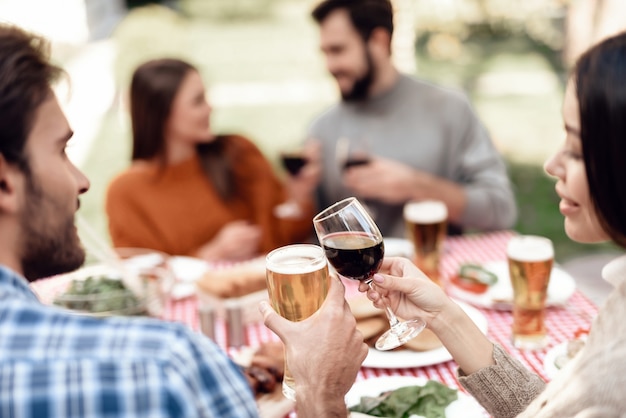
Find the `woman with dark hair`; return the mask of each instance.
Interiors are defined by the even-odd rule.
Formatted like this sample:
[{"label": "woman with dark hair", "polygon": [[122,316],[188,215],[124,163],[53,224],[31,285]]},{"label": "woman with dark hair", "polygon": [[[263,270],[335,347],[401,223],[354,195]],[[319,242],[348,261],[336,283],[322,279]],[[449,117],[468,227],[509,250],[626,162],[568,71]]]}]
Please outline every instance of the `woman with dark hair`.
[{"label": "woman with dark hair", "polygon": [[[367,295],[378,307],[382,307],[381,294],[385,296],[392,310],[404,318],[420,317],[425,319],[430,329],[435,332],[459,365],[459,382],[495,417],[623,417],[626,412],[626,294],[626,255],[607,264],[602,276],[615,287],[594,321],[583,349],[547,385],[498,346],[487,339],[458,305],[450,300],[439,286],[435,285],[407,260],[398,258],[385,260],[380,274],[373,276],[377,291],[369,290]],[[546,171],[557,179],[555,189],[561,199],[559,207],[565,219],[565,229],[568,236],[577,242],[594,243],[611,240],[618,245],[626,248],[626,188],[623,183],[626,173],[626,32],[598,44],[580,58],[565,93],[563,112],[566,135],[565,144],[545,165]],[[360,284],[360,291],[366,291],[367,285]]]},{"label": "woman with dark hair", "polygon": [[[115,247],[139,247],[155,249],[171,254],[196,256],[209,260],[233,260],[246,259],[282,245],[306,239],[310,235],[313,210],[312,195],[316,182],[317,171],[316,164],[307,164],[298,176],[290,176],[286,185],[281,182],[261,152],[250,140],[238,135],[216,135],[211,131],[210,120],[211,108],[205,96],[205,87],[198,71],[191,64],[175,59],[160,59],[147,62],[137,68],[132,78],[130,96],[133,143],[131,167],[116,177],[108,188],[106,203],[110,234]],[[302,216],[278,219],[274,214],[275,207],[288,200],[299,204]],[[308,160],[315,160],[313,151]]]}]

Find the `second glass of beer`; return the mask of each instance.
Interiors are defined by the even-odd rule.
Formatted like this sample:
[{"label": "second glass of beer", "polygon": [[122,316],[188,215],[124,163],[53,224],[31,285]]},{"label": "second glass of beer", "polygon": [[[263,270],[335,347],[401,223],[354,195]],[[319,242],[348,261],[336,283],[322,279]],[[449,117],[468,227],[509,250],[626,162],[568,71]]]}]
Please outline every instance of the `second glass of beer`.
[{"label": "second glass of beer", "polygon": [[547,335],[544,321],[545,311],[545,303],[550,276],[553,264],[554,254],[553,245],[550,239],[538,236],[527,235],[513,237],[509,242],[507,248],[507,255],[511,282],[513,289],[513,343],[516,348],[534,350],[544,348],[547,342]]},{"label": "second glass of beer", "polygon": [[412,201],[405,204],[403,213],[407,233],[414,246],[415,255],[414,262],[427,276],[436,283],[441,285],[439,267],[439,263],[444,242],[446,235],[448,212],[447,207],[444,202],[433,200],[426,201]]},{"label": "second glass of beer", "polygon": [[[327,261],[323,249],[317,245],[301,244],[295,244],[275,249],[266,256],[266,276],[269,299],[276,312],[286,319],[293,321],[300,321],[307,318],[317,311],[324,301],[327,295],[330,283]],[[282,387],[283,395],[287,398],[295,401],[296,385],[285,359],[285,369]]]}]

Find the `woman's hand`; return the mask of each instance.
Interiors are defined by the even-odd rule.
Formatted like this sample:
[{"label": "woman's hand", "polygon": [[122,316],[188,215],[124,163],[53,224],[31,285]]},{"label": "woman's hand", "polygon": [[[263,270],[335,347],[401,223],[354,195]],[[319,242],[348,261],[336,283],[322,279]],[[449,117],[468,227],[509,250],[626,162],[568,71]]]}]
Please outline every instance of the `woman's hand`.
[{"label": "woman's hand", "polygon": [[253,225],[246,221],[233,221],[222,227],[214,239],[200,248],[196,253],[198,257],[208,261],[227,260],[238,261],[252,258],[259,254],[259,246],[261,238],[261,230],[258,226]]},{"label": "woman's hand", "polygon": [[367,291],[367,295],[377,308],[384,309],[382,298],[384,297],[389,307],[400,317],[408,319],[419,317],[425,320],[429,324],[450,302],[442,288],[433,282],[412,263],[407,258],[391,257],[385,258],[379,272],[373,279],[373,289],[363,282],[359,286],[359,290],[363,292]]},{"label": "woman's hand", "polygon": [[465,373],[470,374],[493,364],[493,345],[484,335],[476,325],[457,304],[447,297],[443,289],[433,282],[406,258],[385,258],[379,273],[374,276],[372,290],[366,283],[360,283],[359,290],[363,292],[367,291],[368,298],[374,302],[375,306],[382,309],[382,296],[386,300],[389,307],[400,317],[405,319],[422,318],[430,329],[435,333]]},{"label": "woman's hand", "polygon": [[313,194],[320,180],[321,172],[320,158],[321,146],[319,142],[314,140],[310,140],[305,144],[303,152],[307,162],[296,176],[288,176],[286,180],[286,188],[289,200],[294,201],[303,206],[313,201]]}]

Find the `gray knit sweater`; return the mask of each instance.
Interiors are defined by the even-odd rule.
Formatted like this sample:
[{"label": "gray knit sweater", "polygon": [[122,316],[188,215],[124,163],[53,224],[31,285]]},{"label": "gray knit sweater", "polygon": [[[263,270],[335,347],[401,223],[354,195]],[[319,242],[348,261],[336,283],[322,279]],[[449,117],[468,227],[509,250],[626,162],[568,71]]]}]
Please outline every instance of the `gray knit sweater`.
[{"label": "gray knit sweater", "polygon": [[[322,146],[322,178],[319,190],[321,208],[353,194],[342,185],[340,168],[337,160],[336,149],[339,137],[358,137],[368,139],[371,154],[398,161],[416,169],[453,181],[463,186],[467,197],[467,204],[459,226],[483,230],[508,229],[514,224],[517,214],[515,201],[503,159],[493,145],[488,134],[463,95],[401,74],[395,85],[388,91],[365,102],[337,104],[320,116],[311,126],[310,136],[320,141]],[[367,201],[367,205],[375,215],[375,220],[384,236],[404,237],[404,229],[401,204],[388,204],[377,201]]]}]

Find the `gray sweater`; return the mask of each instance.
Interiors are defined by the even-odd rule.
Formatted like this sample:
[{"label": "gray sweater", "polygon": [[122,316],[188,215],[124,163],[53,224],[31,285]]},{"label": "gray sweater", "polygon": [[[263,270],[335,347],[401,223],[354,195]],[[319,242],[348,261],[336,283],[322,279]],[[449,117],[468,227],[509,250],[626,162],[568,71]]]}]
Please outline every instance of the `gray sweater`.
[{"label": "gray sweater", "polygon": [[[320,208],[353,194],[342,185],[340,168],[336,156],[337,140],[342,137],[365,137],[369,143],[370,153],[382,157],[399,161],[412,167],[463,185],[468,201],[460,226],[480,230],[507,229],[514,224],[517,214],[515,201],[502,157],[494,147],[488,134],[477,118],[466,99],[462,95],[401,74],[393,89],[365,102],[353,103],[341,102],[325,112],[311,125],[310,136],[320,141],[322,145],[323,173],[319,191]],[[395,205],[368,201],[383,235],[400,237],[404,236],[402,213],[402,204]]]},{"label": "gray sweater", "polygon": [[626,417],[626,256],[622,256],[605,266],[602,276],[616,287],[593,322],[590,333],[584,347],[557,375],[548,385],[505,352],[501,347],[495,345],[494,356],[496,364],[465,377],[459,370],[461,384],[496,418],[518,417],[522,418],[560,418],[564,417],[589,418]]}]

